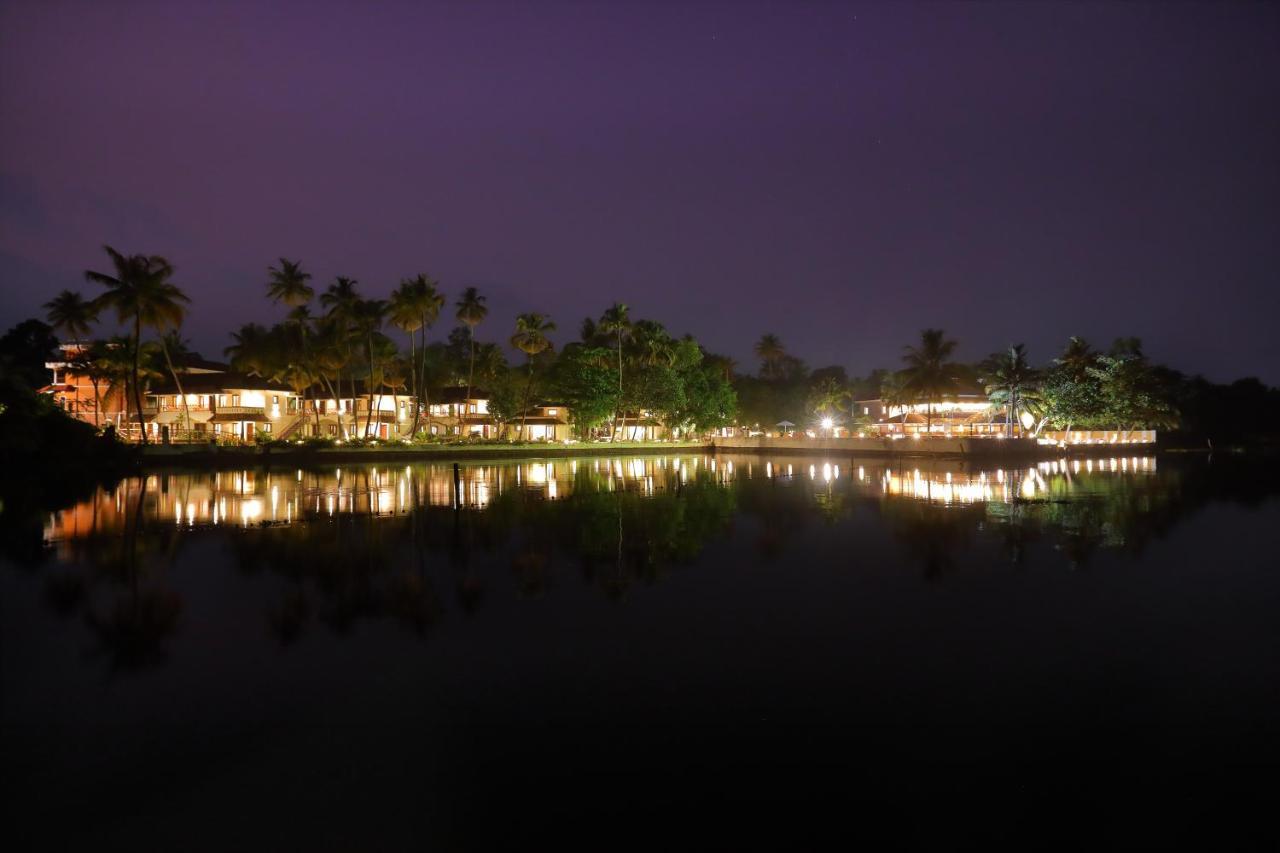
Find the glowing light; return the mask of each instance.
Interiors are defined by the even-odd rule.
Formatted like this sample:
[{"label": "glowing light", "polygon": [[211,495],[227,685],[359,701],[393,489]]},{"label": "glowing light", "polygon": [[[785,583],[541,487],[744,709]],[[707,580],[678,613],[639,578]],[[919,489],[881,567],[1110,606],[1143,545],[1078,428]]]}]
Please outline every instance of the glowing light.
[{"label": "glowing light", "polygon": [[833,428],[834,424],[833,418],[828,417],[822,418],[821,424],[822,428],[829,430]]}]

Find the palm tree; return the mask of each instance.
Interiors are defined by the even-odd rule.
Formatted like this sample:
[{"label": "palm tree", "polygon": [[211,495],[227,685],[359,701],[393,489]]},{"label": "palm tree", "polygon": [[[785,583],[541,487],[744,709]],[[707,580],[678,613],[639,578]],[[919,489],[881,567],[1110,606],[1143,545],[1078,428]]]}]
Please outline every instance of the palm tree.
[{"label": "palm tree", "polygon": [[91,271],[85,271],[86,279],[104,286],[109,290],[95,301],[95,305],[115,310],[119,322],[131,322],[133,326],[133,392],[142,444],[147,444],[142,407],[138,359],[141,349],[141,334],[144,326],[161,332],[180,326],[185,314],[185,304],[190,301],[180,288],[169,280],[173,272],[173,266],[163,257],[139,255],[125,256],[109,246],[103,246],[114,266],[113,274]]},{"label": "palm tree", "polygon": [[470,364],[466,395],[463,402],[464,415],[469,407],[470,396],[474,378],[476,351],[474,332],[475,327],[487,317],[488,309],[485,304],[486,298],[480,295],[475,287],[468,287],[456,304],[456,318],[467,326],[469,334],[470,348]]},{"label": "palm tree", "polygon": [[[350,363],[351,338],[354,334],[353,327],[357,305],[362,301],[357,289],[357,281],[348,277],[338,276],[320,297],[321,304],[327,308],[326,316],[334,325],[334,329],[347,339],[338,345],[339,351],[348,354],[343,360],[344,367]],[[355,410],[355,374],[351,371],[352,434],[359,428]],[[342,370],[338,371],[337,380],[339,394],[342,389]]]},{"label": "palm tree", "polygon": [[964,370],[963,365],[949,361],[958,343],[947,338],[941,329],[924,329],[921,334],[921,341],[918,347],[907,346],[903,360],[907,365],[903,372],[907,390],[917,399],[925,399],[927,403],[926,433],[931,434],[932,408],[937,398],[955,392]]},{"label": "palm tree", "polygon": [[44,304],[47,320],[54,330],[64,333],[71,338],[71,342],[79,349],[80,343],[91,332],[91,324],[97,319],[98,307],[93,301],[87,301],[76,291],[64,290],[52,300]]},{"label": "palm tree", "polygon": [[291,261],[281,257],[279,267],[268,267],[269,279],[267,286],[268,296],[274,302],[282,302],[291,307],[298,307],[307,304],[314,295],[314,289],[306,283],[313,276],[302,270],[300,262]]},{"label": "palm tree", "polygon": [[761,373],[764,378],[769,379],[778,378],[780,364],[787,354],[781,340],[774,334],[766,332],[754,346],[754,352],[761,360]]},{"label": "palm tree", "polygon": [[184,392],[178,373],[175,369],[173,361],[175,357],[181,360],[190,355],[190,350],[186,343],[175,330],[170,330],[159,337],[160,348],[169,373],[174,382],[183,405],[184,419],[184,429],[190,432],[192,424],[187,396]]},{"label": "palm tree", "polygon": [[1006,410],[1006,434],[1012,437],[1019,409],[1024,408],[1028,397],[1033,396],[1040,386],[1042,379],[1041,371],[1031,366],[1026,357],[1025,344],[1016,344],[1001,352],[992,355],[982,364],[987,376],[986,391],[993,403],[1004,405]]},{"label": "palm tree", "polygon": [[[598,332],[616,337],[618,369],[619,412],[621,416],[621,424],[619,430],[611,430],[610,442],[617,439],[619,431],[624,432],[626,415],[623,397],[623,339],[629,335],[632,327],[629,317],[629,310],[627,305],[615,302],[602,316],[597,326]],[[615,414],[615,423],[619,420]]]},{"label": "palm tree", "polygon": [[244,324],[237,332],[232,333],[233,343],[225,348],[223,352],[235,370],[251,375],[265,378],[272,374],[273,360],[271,333],[266,328],[256,323]]},{"label": "palm tree", "polygon": [[[349,338],[344,325],[338,321],[326,316],[318,322],[313,334],[311,345],[315,372],[323,386],[328,390],[329,397],[337,402],[341,397],[341,375],[350,358]],[[339,412],[336,417],[344,439],[350,436],[347,427]],[[317,404],[317,429],[319,429],[319,417]],[[339,384],[335,390],[334,381]]]},{"label": "palm tree", "polygon": [[557,326],[544,315],[536,313],[525,313],[516,317],[516,331],[510,340],[512,345],[527,355],[528,377],[521,407],[520,437],[523,441],[526,436],[525,429],[530,393],[532,389],[534,370],[533,360],[535,356],[552,348],[552,342],[545,336]]},{"label": "palm tree", "polygon": [[383,338],[380,331],[387,312],[387,304],[384,300],[369,299],[358,301],[352,315],[354,336],[365,346],[365,352],[368,382],[367,391],[369,403],[364,432],[366,438],[369,434],[373,413],[375,374],[379,362],[375,357],[375,336]]},{"label": "palm tree", "polygon": [[94,390],[95,406],[95,427],[101,428],[101,417],[102,401],[101,386],[103,382],[107,382],[109,387],[114,375],[111,365],[109,347],[106,342],[98,340],[91,342],[82,349],[77,359],[77,369],[90,380]]},{"label": "palm tree", "polygon": [[1085,340],[1077,336],[1072,336],[1060,356],[1054,360],[1059,365],[1064,368],[1072,379],[1077,381],[1087,376],[1087,369],[1096,365],[1097,354]]},{"label": "palm tree", "polygon": [[[444,296],[437,291],[437,283],[424,273],[410,279],[402,280],[397,290],[392,293],[389,308],[389,320],[408,335],[411,346],[409,368],[411,392],[415,397],[414,411],[411,434],[416,436],[422,405],[430,406],[424,391],[426,368],[426,329],[435,322],[444,303]],[[419,365],[414,331],[420,331],[422,339],[422,364]]]}]

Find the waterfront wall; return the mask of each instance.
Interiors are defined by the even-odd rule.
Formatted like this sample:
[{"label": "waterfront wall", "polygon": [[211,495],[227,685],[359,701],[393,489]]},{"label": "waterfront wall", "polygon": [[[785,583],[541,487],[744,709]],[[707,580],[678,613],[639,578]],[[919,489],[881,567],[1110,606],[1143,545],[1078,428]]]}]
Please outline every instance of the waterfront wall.
[{"label": "waterfront wall", "polygon": [[[717,451],[736,451],[782,453],[821,453],[836,452],[844,454],[867,455],[974,457],[1060,456],[1065,452],[1087,452],[1091,450],[1104,450],[1115,445],[1101,443],[1070,445],[1064,448],[1053,445],[1043,445],[1034,439],[950,438],[939,437],[924,439],[856,438],[716,437],[712,447]],[[1153,433],[1146,444],[1155,439]]]}]

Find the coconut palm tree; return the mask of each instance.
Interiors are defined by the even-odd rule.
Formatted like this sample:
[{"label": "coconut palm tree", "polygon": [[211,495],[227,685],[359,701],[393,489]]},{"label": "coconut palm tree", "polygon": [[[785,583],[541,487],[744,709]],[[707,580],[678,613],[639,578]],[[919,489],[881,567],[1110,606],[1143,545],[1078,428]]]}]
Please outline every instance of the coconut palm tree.
[{"label": "coconut palm tree", "polygon": [[486,298],[480,295],[475,287],[468,287],[456,304],[456,319],[466,325],[468,329],[470,346],[470,363],[466,395],[463,404],[464,414],[468,408],[474,379],[476,352],[474,329],[487,315],[488,309],[485,304]]},{"label": "coconut palm tree", "polygon": [[[632,326],[629,316],[629,307],[622,303],[616,302],[605,311],[597,325],[597,330],[602,334],[614,336],[616,340],[618,371],[619,412],[621,416],[620,430],[611,429],[610,442],[616,440],[620,431],[625,431],[625,404],[623,400],[623,340],[630,335]],[[619,416],[615,415],[615,424]]]},{"label": "coconut palm tree", "polygon": [[282,257],[280,261],[280,267],[268,267],[269,278],[267,289],[269,298],[274,302],[282,302],[291,308],[306,305],[314,295],[314,289],[306,283],[313,276],[302,270],[300,262],[294,262]]},{"label": "coconut palm tree", "polygon": [[1096,366],[1097,354],[1085,340],[1077,336],[1071,336],[1061,355],[1054,362],[1066,370],[1069,376],[1077,381],[1086,377],[1088,368]]},{"label": "coconut palm tree", "polygon": [[528,405],[533,382],[534,370],[533,360],[535,356],[552,348],[552,342],[545,336],[556,329],[556,325],[544,315],[536,313],[525,313],[516,317],[516,331],[510,340],[512,346],[522,351],[527,358],[528,377],[521,407],[521,416],[520,435],[522,440],[527,436],[525,431]]},{"label": "coconut palm tree", "polygon": [[109,347],[105,341],[95,340],[84,346],[76,360],[77,370],[89,379],[94,390],[95,406],[95,427],[101,428],[102,393],[101,388],[103,383],[107,383],[108,389],[115,374],[111,367]]},{"label": "coconut palm tree", "polygon": [[78,350],[81,341],[89,335],[92,323],[97,320],[98,308],[94,301],[87,301],[76,291],[64,290],[54,298],[43,305],[47,312],[46,318],[54,330],[66,334]]},{"label": "coconut palm tree", "polygon": [[248,323],[232,334],[233,343],[224,348],[223,352],[235,370],[251,375],[265,378],[273,372],[273,347],[270,330],[256,323]]},{"label": "coconut palm tree", "polygon": [[368,299],[357,302],[352,315],[354,337],[364,345],[368,380],[367,391],[369,405],[364,430],[365,438],[369,435],[373,414],[375,375],[379,363],[375,355],[375,337],[382,338],[381,329],[387,313],[387,304],[384,300]]},{"label": "coconut palm tree", "polygon": [[924,399],[927,403],[926,433],[931,434],[933,406],[937,398],[957,392],[960,379],[965,373],[963,365],[949,361],[957,345],[956,341],[948,339],[943,331],[938,329],[924,329],[921,334],[920,346],[908,346],[903,359],[906,364],[903,372],[907,390],[917,399]]},{"label": "coconut palm tree", "polygon": [[[437,320],[445,298],[437,290],[438,283],[425,274],[420,274],[412,279],[403,279],[389,302],[389,320],[408,335],[411,346],[409,377],[411,392],[415,397],[414,411],[411,433],[416,435],[422,406],[429,406],[428,396],[425,392],[426,356],[426,330]],[[418,358],[414,331],[420,331],[422,342],[422,364]]]},{"label": "coconut palm tree", "polygon": [[[326,309],[326,316],[342,334],[346,338],[345,345],[347,356],[343,361],[344,367],[351,362],[350,351],[353,345],[355,314],[361,298],[357,289],[358,281],[339,275],[320,297],[320,302]],[[350,377],[351,386],[352,434],[359,428],[355,412],[355,375],[352,369]],[[342,370],[337,375],[338,391],[342,391]],[[344,345],[339,345],[339,350],[343,349]]]},{"label": "coconut palm tree", "polygon": [[780,371],[780,365],[787,354],[781,341],[775,334],[765,333],[754,346],[754,352],[761,360],[761,373],[763,378],[770,379],[777,378]]},{"label": "coconut palm tree", "polygon": [[985,389],[993,404],[1005,406],[1006,416],[1006,434],[1011,437],[1018,419],[1019,409],[1024,409],[1039,390],[1043,377],[1042,372],[1031,366],[1026,357],[1025,344],[1016,344],[1001,352],[993,354],[983,364],[986,380]]},{"label": "coconut palm tree", "polygon": [[[327,390],[330,398],[336,401],[341,399],[341,375],[350,359],[350,340],[345,327],[342,323],[326,316],[317,323],[311,338],[311,353],[316,375]],[[344,439],[350,435],[339,411],[336,416]],[[317,428],[319,428],[318,407],[317,405]],[[339,383],[335,389],[334,382]]]},{"label": "coconut palm tree", "polygon": [[191,354],[190,350],[186,343],[175,330],[170,330],[159,337],[160,348],[168,371],[175,384],[182,402],[184,417],[184,429],[189,432],[192,424],[187,396],[184,391],[179,376],[179,372],[175,369],[173,359],[183,360]]},{"label": "coconut palm tree", "polygon": [[189,299],[178,286],[170,281],[173,271],[172,265],[163,257],[139,255],[125,256],[109,246],[103,246],[113,264],[113,274],[89,270],[85,272],[86,279],[109,288],[94,302],[99,307],[112,309],[120,322],[132,322],[134,346],[133,392],[142,444],[147,443],[143,416],[138,359],[141,349],[141,335],[144,327],[161,332],[181,326]]}]

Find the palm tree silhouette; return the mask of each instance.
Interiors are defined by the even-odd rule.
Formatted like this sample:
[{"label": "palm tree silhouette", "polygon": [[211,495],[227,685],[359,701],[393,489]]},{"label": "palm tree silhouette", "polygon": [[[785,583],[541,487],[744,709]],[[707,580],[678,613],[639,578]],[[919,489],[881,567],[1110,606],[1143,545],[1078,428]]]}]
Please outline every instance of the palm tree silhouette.
[{"label": "palm tree silhouette", "polygon": [[615,415],[615,425],[621,415],[620,428],[616,431],[611,429],[610,442],[616,440],[618,433],[625,431],[626,412],[623,397],[623,339],[629,335],[632,327],[629,317],[628,305],[616,302],[606,310],[597,326],[599,333],[616,336],[618,368],[618,390],[619,394],[618,405],[619,411]]},{"label": "palm tree silhouette", "polygon": [[[389,306],[389,320],[408,335],[411,348],[409,371],[411,392],[415,397],[415,404],[411,435],[416,435],[421,411],[424,405],[429,408],[425,386],[426,330],[435,322],[444,303],[444,297],[436,289],[437,283],[425,274],[420,274],[412,279],[404,279],[392,294]],[[423,361],[420,368],[414,334],[417,330],[421,332]]]},{"label": "palm tree silhouette", "polygon": [[[88,336],[91,330],[91,324],[96,320],[98,309],[94,302],[85,300],[77,291],[64,290],[54,298],[43,305],[47,312],[46,317],[53,329],[69,336],[75,347],[75,355],[67,359],[69,365],[73,363],[80,372],[88,373],[91,362],[90,355],[82,345],[82,340]],[[101,404],[98,389],[98,380],[91,375],[95,390],[95,426],[99,425]]]},{"label": "palm tree silhouette", "polygon": [[777,335],[770,333],[765,333],[754,346],[754,352],[761,360],[761,373],[763,377],[769,379],[778,378],[781,362],[787,355],[784,347]]},{"label": "palm tree silhouette", "polygon": [[146,326],[160,332],[180,326],[185,314],[185,304],[191,301],[180,288],[169,280],[173,272],[173,266],[163,257],[139,255],[125,256],[109,246],[104,246],[114,268],[114,275],[90,270],[85,272],[86,280],[104,285],[108,290],[95,301],[96,305],[114,310],[120,322],[131,322],[133,326],[133,393],[137,414],[141,444],[147,444],[141,396],[138,357],[141,350],[141,330]]},{"label": "palm tree silhouette", "polygon": [[925,399],[927,403],[926,433],[931,434],[933,404],[937,398],[955,392],[964,369],[962,365],[949,361],[958,343],[947,338],[941,329],[924,329],[921,334],[920,346],[908,346],[903,359],[907,366],[902,370],[906,390],[916,399]]},{"label": "palm tree silhouette", "polygon": [[509,341],[513,346],[525,353],[527,359],[528,377],[521,407],[520,437],[523,441],[526,437],[526,428],[527,411],[534,373],[533,364],[533,357],[552,348],[552,342],[545,336],[557,326],[544,315],[536,313],[526,313],[518,316],[516,320],[516,332]]},{"label": "palm tree silhouette", "polygon": [[[320,297],[321,304],[327,309],[326,316],[331,324],[331,332],[334,336],[334,355],[341,357],[342,363],[337,372],[337,391],[341,394],[343,369],[351,363],[350,353],[354,334],[355,313],[361,298],[356,288],[358,281],[339,275]],[[352,427],[348,434],[354,434],[358,429],[358,422],[355,410],[355,377],[353,369],[350,376],[351,384],[351,409]]]},{"label": "palm tree silhouette", "polygon": [[1004,405],[1006,412],[1006,434],[1012,437],[1019,410],[1037,393],[1042,380],[1042,373],[1028,363],[1024,344],[1016,344],[1001,352],[992,355],[982,365],[987,375],[986,392],[993,403]]},{"label": "palm tree silhouette", "polygon": [[311,274],[302,270],[300,262],[294,262],[282,257],[279,259],[280,267],[268,267],[269,280],[267,285],[268,295],[273,302],[282,302],[288,306],[295,307],[306,305],[314,295],[314,289],[306,282],[312,278]]},{"label": "palm tree silhouette", "polygon": [[466,395],[463,402],[463,413],[464,419],[468,408],[474,380],[476,353],[476,346],[474,332],[475,327],[484,320],[488,312],[484,297],[480,295],[475,287],[468,287],[456,304],[456,318],[467,326],[469,335],[470,349],[470,363]]}]

